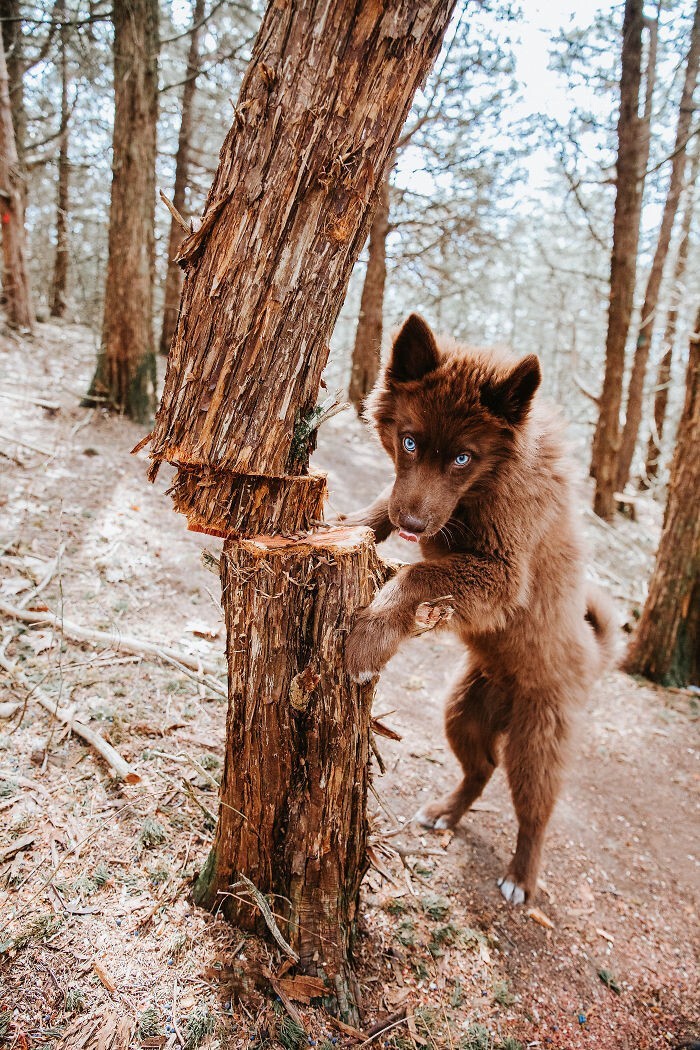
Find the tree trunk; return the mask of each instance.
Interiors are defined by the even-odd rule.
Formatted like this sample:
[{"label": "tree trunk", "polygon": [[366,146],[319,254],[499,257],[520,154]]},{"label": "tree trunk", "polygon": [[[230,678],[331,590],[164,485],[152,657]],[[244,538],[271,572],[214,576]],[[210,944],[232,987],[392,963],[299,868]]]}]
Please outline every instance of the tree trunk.
[{"label": "tree trunk", "polygon": [[629,382],[625,420],[618,457],[617,491],[623,490],[628,481],[642,417],[645,379],[663,273],[670,245],[673,228],[683,186],[686,163],[686,147],[694,112],[693,97],[697,81],[700,58],[700,0],[697,1],[683,88],[679,106],[677,127],[668,188],[656,247],[647,283],[632,369]]},{"label": "tree trunk", "polygon": [[56,250],[53,276],[50,294],[50,314],[55,317],[64,318],[67,307],[66,296],[69,258],[68,233],[69,190],[70,170],[68,151],[69,127],[67,41],[69,28],[65,21],[65,2],[63,1],[56,7],[57,16],[62,19],[60,30],[61,90],[61,117],[58,164],[57,211],[56,218]]},{"label": "tree trunk", "polygon": [[244,889],[223,898],[240,872],[267,893],[276,893],[274,909],[304,970],[328,979],[330,988],[340,992],[341,1006],[345,987],[351,986],[348,964],[361,883],[366,867],[366,798],[369,778],[370,724],[373,687],[353,685],[342,668],[342,644],[356,613],[370,602],[384,578],[368,529],[336,529],[297,542],[273,537],[226,541],[222,558],[222,589],[236,595],[236,603],[226,602],[231,715],[227,735],[227,761],[222,786],[222,805],[213,850],[195,889],[195,900],[207,907],[221,907],[232,921],[246,929],[264,930],[260,912]]},{"label": "tree trunk", "polygon": [[351,376],[347,395],[360,416],[365,398],[374,385],[379,371],[381,355],[384,295],[386,276],[386,243],[389,230],[390,186],[388,176],[381,184],[379,196],[370,231],[367,267],[363,287],[358,321],[351,363]]},{"label": "tree trunk", "polygon": [[[181,120],[178,143],[173,198],[173,204],[179,214],[186,218],[186,193],[189,181],[189,156],[192,127],[193,105],[200,60],[199,49],[199,39],[205,4],[203,0],[195,0],[185,82],[183,90]],[[175,332],[182,282],[182,271],[176,261],[177,252],[183,238],[183,232],[177,221],[172,217],[169,237],[168,258],[164,294],[163,321],[159,349],[161,354],[167,355]]]},{"label": "tree trunk", "polygon": [[617,130],[618,138],[617,179],[612,251],[605,373],[598,422],[594,438],[591,472],[596,479],[594,511],[602,517],[609,518],[613,516],[617,457],[619,445],[620,410],[625,358],[625,349],[633,305],[642,194],[640,155],[639,99],[641,79],[642,35],[644,24],[642,0],[626,0],[623,31],[620,111]]},{"label": "tree trunk", "polygon": [[24,220],[23,187],[16,147],[8,85],[8,77],[4,46],[0,50],[0,225],[2,229],[3,278],[3,293],[7,322],[14,327],[31,330],[34,326],[34,314],[27,265]]},{"label": "tree trunk", "polygon": [[[8,86],[19,171],[24,174],[24,159],[26,135],[26,112],[24,98],[24,62],[22,24],[19,0],[0,0],[0,19],[7,66]],[[22,196],[24,201],[24,185],[22,185]]]},{"label": "tree trunk", "polygon": [[108,257],[101,349],[95,374],[85,403],[97,397],[111,409],[124,413],[134,420],[144,422],[151,418],[155,404],[155,358],[153,340],[152,289],[154,254],[156,127],[158,100],[157,62],[158,48],[158,0],[124,0],[113,7],[114,49],[115,116],[113,138],[113,173],[110,215]]},{"label": "tree trunk", "polygon": [[653,429],[648,441],[644,473],[640,479],[640,488],[647,489],[658,474],[670,384],[673,352],[676,335],[678,312],[684,290],[684,280],[690,244],[690,236],[696,200],[695,188],[700,166],[700,147],[696,147],[686,188],[686,199],[670,297],[670,301],[663,341],[663,353],[657,368],[653,413]]},{"label": "tree trunk", "polygon": [[[359,884],[367,863],[364,849],[370,691],[358,690],[342,671],[342,641],[354,611],[373,597],[378,568],[368,535],[351,530],[298,542],[279,539],[319,519],[325,480],[306,471],[321,412],[316,403],[330,338],[354,264],[368,232],[372,209],[418,84],[423,82],[438,52],[455,1],[369,0],[299,0],[270,4],[262,22],[200,228],[184,240],[178,256],[186,275],[161,405],[151,439],[151,479],[164,459],[177,466],[173,494],[191,527],[226,535],[222,599],[227,618],[230,697],[226,756],[215,848],[197,883],[197,899],[212,904],[231,879],[247,877],[285,909],[283,931],[304,965],[323,972],[344,1016],[356,1019],[350,965]],[[226,898],[237,921],[253,922],[251,912],[235,898]]]},{"label": "tree trunk", "polygon": [[700,309],[698,311],[690,344],[684,409],[681,417],[671,473],[668,499],[660,544],[645,606],[626,658],[625,669],[665,685],[700,685],[700,517],[697,500],[700,489],[700,356]]}]

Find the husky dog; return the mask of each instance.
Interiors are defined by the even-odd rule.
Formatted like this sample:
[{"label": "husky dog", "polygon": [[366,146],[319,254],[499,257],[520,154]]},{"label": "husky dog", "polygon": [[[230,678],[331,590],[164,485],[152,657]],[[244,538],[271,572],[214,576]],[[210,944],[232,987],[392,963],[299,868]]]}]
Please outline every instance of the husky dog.
[{"label": "husky dog", "polygon": [[413,313],[397,335],[387,364],[367,402],[367,413],[397,471],[393,486],[370,506],[343,519],[348,524],[368,525],[382,541],[395,529],[405,540],[421,544],[422,561],[402,568],[358,618],[346,642],[346,667],[355,680],[366,681],[378,673],[420,622],[428,625],[439,612],[429,604],[444,599],[453,609],[452,627],[467,648],[467,661],[447,701],[445,732],[464,774],[452,792],[424,806],[416,817],[425,827],[453,828],[481,793],[502,757],[519,825],[515,854],[500,884],[504,898],[519,905],[535,893],[545,831],[558,795],[571,710],[613,660],[615,627],[609,602],[585,581],[583,551],[575,519],[570,468],[565,458],[557,413],[536,397],[542,374],[535,355],[518,360],[500,352],[469,349],[436,337],[423,319]]}]

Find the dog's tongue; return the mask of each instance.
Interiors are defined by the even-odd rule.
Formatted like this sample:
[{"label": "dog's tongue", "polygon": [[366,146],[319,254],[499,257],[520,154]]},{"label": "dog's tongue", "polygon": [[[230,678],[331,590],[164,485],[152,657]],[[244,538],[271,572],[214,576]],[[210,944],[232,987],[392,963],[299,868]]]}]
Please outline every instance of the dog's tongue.
[{"label": "dog's tongue", "polygon": [[399,536],[405,540],[411,542],[418,542],[419,538],[415,533],[410,532],[403,530],[399,530]]}]

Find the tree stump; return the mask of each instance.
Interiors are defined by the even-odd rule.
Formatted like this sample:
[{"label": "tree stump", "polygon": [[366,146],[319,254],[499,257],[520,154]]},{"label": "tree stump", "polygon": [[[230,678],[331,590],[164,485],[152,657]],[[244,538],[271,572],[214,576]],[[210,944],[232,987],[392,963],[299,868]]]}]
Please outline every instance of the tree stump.
[{"label": "tree stump", "polygon": [[212,853],[196,884],[195,899],[208,908],[215,907],[219,897],[226,916],[245,929],[261,929],[261,911],[244,892],[229,894],[240,872],[261,892],[274,895],[270,907],[304,970],[327,979],[344,1015],[352,1014],[350,954],[361,880],[366,870],[366,799],[369,777],[370,727],[373,687],[353,684],[343,668],[343,643],[358,610],[369,604],[385,577],[368,528],[349,528],[320,532],[296,541],[274,536],[226,541],[222,557],[222,590],[226,615],[230,707],[218,827]]}]

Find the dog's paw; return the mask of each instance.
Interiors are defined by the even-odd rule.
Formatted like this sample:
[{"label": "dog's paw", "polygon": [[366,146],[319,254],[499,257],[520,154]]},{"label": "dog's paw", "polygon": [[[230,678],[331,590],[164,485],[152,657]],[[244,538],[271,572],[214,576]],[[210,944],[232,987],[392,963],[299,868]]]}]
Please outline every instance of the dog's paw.
[{"label": "dog's paw", "polygon": [[449,814],[444,812],[443,808],[434,803],[432,804],[427,804],[418,811],[413,818],[415,822],[426,828],[436,830],[445,830],[454,827],[456,822],[451,819]]},{"label": "dog's paw", "polygon": [[513,880],[509,875],[498,880],[498,885],[503,896],[506,901],[516,906],[524,904],[526,899],[526,893],[524,888]]},{"label": "dog's paw", "polygon": [[375,645],[373,645],[373,631],[366,619],[360,619],[348,637],[345,648],[345,667],[352,680],[357,683],[362,685],[366,684],[379,674],[380,669],[378,655]]}]

